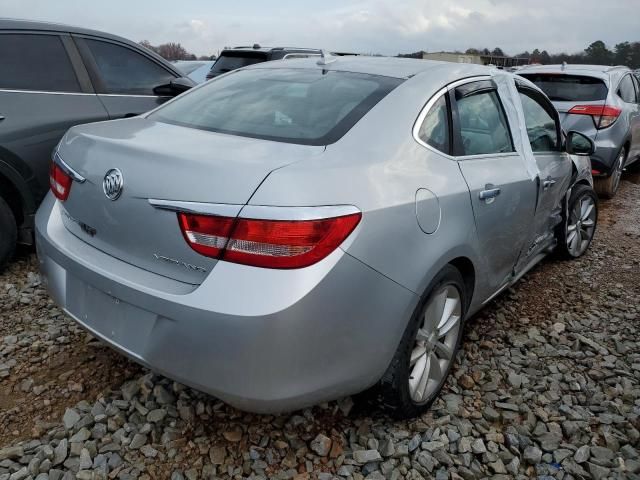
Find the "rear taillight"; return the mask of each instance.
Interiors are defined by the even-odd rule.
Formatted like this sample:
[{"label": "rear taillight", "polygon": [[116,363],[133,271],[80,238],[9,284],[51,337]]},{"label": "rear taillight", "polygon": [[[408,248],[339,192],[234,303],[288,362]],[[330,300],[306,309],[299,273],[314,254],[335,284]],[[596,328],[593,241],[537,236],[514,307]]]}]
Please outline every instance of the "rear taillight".
[{"label": "rear taillight", "polygon": [[568,114],[583,115],[587,115],[591,116],[597,129],[602,129],[611,126],[617,119],[622,111],[620,108],[614,106],[604,105],[577,105],[570,109]]},{"label": "rear taillight", "polygon": [[55,197],[61,201],[67,201],[73,181],[72,177],[65,172],[56,162],[52,161],[50,167],[50,177],[49,175],[50,188]]},{"label": "rear taillight", "polygon": [[223,260],[257,267],[286,269],[306,267],[318,262],[335,250],[353,231],[361,219],[361,213],[323,219],[305,220],[272,220],[219,217],[179,213],[179,222],[185,238],[191,247],[197,252],[207,256]]}]

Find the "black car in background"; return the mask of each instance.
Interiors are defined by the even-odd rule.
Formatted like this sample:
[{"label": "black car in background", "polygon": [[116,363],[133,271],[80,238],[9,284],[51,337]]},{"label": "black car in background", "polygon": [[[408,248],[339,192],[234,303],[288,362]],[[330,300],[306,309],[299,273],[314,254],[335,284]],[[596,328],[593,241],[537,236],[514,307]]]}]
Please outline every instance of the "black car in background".
[{"label": "black car in background", "polygon": [[49,165],[52,151],[65,132],[73,125],[138,115],[152,109],[194,85],[174,66],[156,54],[129,40],[101,32],[51,23],[0,19],[0,272],[12,255],[16,242],[31,244],[34,213],[49,187]]},{"label": "black car in background", "polygon": [[246,46],[224,49],[220,54],[218,58],[207,75],[208,80],[224,73],[257,63],[275,60],[302,58],[321,55],[321,50],[317,49],[280,47],[264,47],[256,44],[251,47]]}]

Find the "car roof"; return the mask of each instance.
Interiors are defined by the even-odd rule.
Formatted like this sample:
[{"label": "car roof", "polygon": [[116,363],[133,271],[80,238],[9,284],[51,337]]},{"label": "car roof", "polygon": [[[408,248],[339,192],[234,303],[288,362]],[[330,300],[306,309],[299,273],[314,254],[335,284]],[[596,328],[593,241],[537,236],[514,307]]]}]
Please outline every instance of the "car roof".
[{"label": "car roof", "polygon": [[32,31],[41,31],[61,33],[66,33],[99,37],[105,39],[112,40],[129,45],[143,51],[171,68],[177,74],[181,74],[178,70],[162,57],[137,43],[122,37],[108,33],[100,31],[58,23],[8,18],[0,18],[0,31],[4,30],[21,31],[19,30]]},{"label": "car roof", "polygon": [[342,56],[338,57],[327,57],[325,65],[319,64],[318,57],[282,61],[258,63],[244,68],[249,69],[268,68],[319,68],[329,71],[339,71],[368,74],[399,78],[409,78],[424,72],[449,70],[453,76],[460,78],[489,74],[496,68],[473,64],[465,64],[408,58],[388,57]]},{"label": "car roof", "polygon": [[267,53],[275,51],[283,51],[295,53],[316,53],[320,54],[321,50],[316,48],[290,47],[265,47],[257,45],[255,46],[241,46],[229,48],[224,49],[221,54],[223,54],[226,52],[262,52]]}]

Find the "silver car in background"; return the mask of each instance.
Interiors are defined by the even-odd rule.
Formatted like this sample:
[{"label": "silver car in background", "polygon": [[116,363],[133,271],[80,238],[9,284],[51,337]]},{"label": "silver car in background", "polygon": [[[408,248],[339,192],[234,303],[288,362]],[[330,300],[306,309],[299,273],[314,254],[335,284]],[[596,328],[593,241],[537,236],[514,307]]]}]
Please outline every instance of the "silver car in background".
[{"label": "silver car in background", "polygon": [[596,229],[597,207],[587,155],[593,152],[593,142],[579,133],[562,134],[558,114],[544,94],[527,80],[486,67],[405,59],[330,57],[258,64],[219,77],[140,117],[71,128],[55,152],[51,172],[51,192],[37,214],[37,243],[42,272],[53,299],[85,329],[136,361],[243,409],[266,413],[292,409],[370,389],[383,407],[398,416],[415,416],[435,399],[456,356],[464,321],[555,249],[572,259],[585,253]]},{"label": "silver car in background", "polygon": [[624,168],[640,161],[640,82],[628,67],[619,66],[613,67],[593,65],[564,65],[528,66],[518,70],[518,74],[530,80],[546,93],[560,113],[561,122],[565,130],[576,130],[586,135],[596,143],[596,150],[591,159],[596,191],[605,198],[612,198],[617,191]]}]

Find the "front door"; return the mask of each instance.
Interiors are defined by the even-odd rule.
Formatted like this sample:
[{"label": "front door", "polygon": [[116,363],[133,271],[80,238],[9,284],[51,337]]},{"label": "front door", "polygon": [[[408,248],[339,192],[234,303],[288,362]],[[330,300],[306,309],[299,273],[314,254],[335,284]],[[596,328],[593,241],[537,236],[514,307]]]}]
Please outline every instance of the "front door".
[{"label": "front door", "polygon": [[455,88],[451,95],[454,141],[454,154],[458,158],[460,168],[469,188],[481,253],[486,263],[487,280],[495,292],[504,286],[513,278],[513,270],[532,228],[531,222],[535,213],[537,185],[528,174],[524,158],[515,151],[507,119],[495,84],[490,80],[470,82]]},{"label": "front door", "polygon": [[522,105],[528,137],[536,162],[539,173],[537,181],[538,185],[538,196],[534,221],[534,228],[516,268],[516,272],[527,266],[536,256],[554,245],[555,239],[555,228],[562,222],[562,212],[565,196],[571,180],[572,162],[568,154],[562,151],[562,146],[560,124],[557,112],[551,103],[538,91],[523,85],[518,85],[519,97]]},{"label": "front door", "polygon": [[147,112],[167,101],[170,97],[155,95],[153,89],[158,86],[167,84],[177,76],[154,60],[131,48],[122,44],[100,39],[75,36],[75,40],[91,75],[99,97],[112,119],[134,116]]}]

